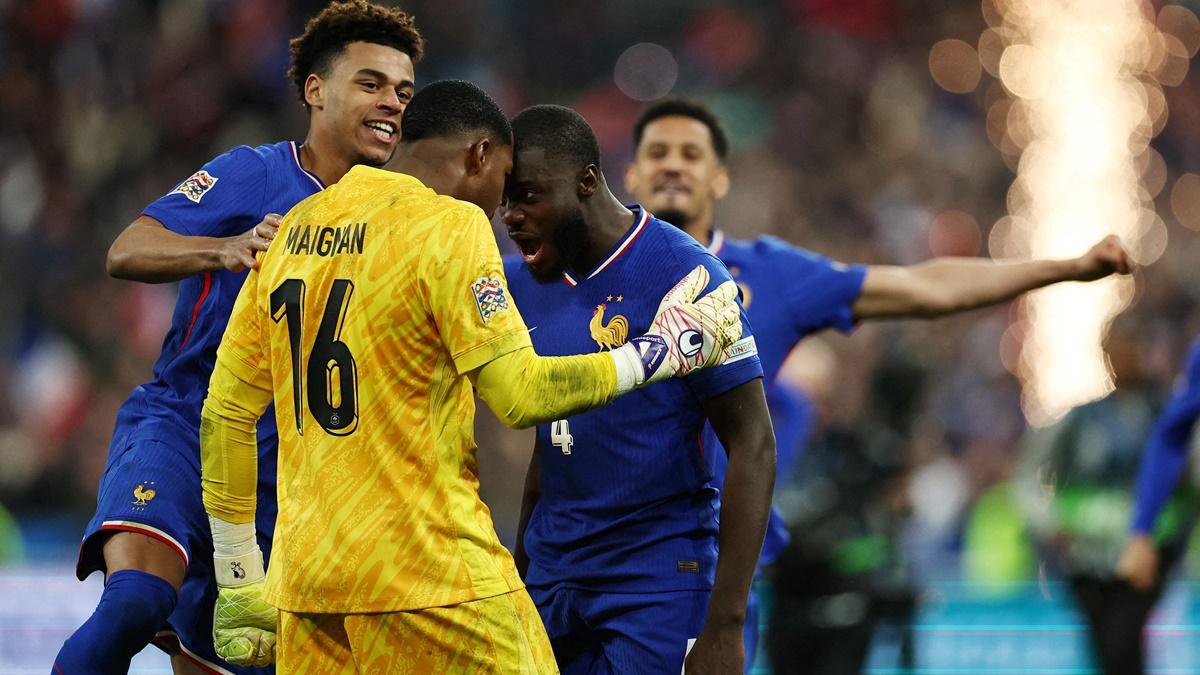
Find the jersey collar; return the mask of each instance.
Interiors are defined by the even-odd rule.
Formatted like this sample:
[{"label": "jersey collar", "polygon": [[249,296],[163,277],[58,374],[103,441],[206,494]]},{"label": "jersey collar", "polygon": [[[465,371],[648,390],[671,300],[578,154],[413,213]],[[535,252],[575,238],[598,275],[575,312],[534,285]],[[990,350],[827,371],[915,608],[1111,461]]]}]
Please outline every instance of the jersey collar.
[{"label": "jersey collar", "polygon": [[724,245],[725,241],[725,236],[721,230],[713,230],[710,242],[706,248],[713,256],[718,256]]},{"label": "jersey collar", "polygon": [[297,144],[293,141],[289,141],[289,143],[294,161],[297,168],[303,173],[317,186],[318,190],[323,190],[326,186],[313,174],[304,169],[300,161]]},{"label": "jersey collar", "polygon": [[[590,280],[613,263],[626,251],[645,228],[650,216],[649,212],[639,205],[632,205],[628,207],[636,214],[635,224],[623,237],[614,248],[611,254],[585,278]],[[564,271],[562,275],[565,282],[570,286],[574,287],[579,283],[568,271]]]}]

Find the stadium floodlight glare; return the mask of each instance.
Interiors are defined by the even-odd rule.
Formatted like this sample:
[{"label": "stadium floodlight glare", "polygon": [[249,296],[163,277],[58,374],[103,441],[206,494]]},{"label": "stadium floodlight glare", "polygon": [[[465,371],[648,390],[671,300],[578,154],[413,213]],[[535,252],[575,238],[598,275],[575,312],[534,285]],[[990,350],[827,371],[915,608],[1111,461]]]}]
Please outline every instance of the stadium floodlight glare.
[{"label": "stadium floodlight glare", "polygon": [[[1143,184],[1149,141],[1165,124],[1166,108],[1159,80],[1168,73],[1176,80],[1178,39],[1158,29],[1150,5],[1120,0],[984,0],[984,14],[1003,23],[989,31],[1005,39],[996,70],[1015,107],[1019,105],[1021,128],[1012,128],[1013,114],[1005,133],[1023,149],[1009,197],[1010,224],[992,236],[993,254],[1064,258],[1077,255],[1105,234],[1119,234],[1139,264],[1153,263],[1166,247],[1166,224],[1154,213],[1153,191]],[[1028,421],[1037,426],[1053,423],[1073,407],[1106,394],[1114,387],[1101,345],[1112,318],[1127,307],[1134,294],[1131,278],[1111,278],[1091,284],[1066,284],[1039,290],[1021,303],[1018,330],[1022,346],[1015,369],[1023,384],[1022,406]]]}]

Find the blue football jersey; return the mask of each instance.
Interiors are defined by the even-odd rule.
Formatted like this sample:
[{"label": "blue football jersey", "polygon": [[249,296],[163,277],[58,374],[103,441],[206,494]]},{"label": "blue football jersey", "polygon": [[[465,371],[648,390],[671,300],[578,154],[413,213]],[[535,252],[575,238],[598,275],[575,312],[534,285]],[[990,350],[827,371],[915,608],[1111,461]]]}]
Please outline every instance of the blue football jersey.
[{"label": "blue football jersey", "polygon": [[[627,394],[605,407],[538,427],[536,444],[541,456],[540,497],[530,517],[524,541],[531,562],[525,582],[532,588],[572,587],[624,592],[711,589],[717,554],[718,491],[711,483],[711,471],[701,433],[706,421],[700,403],[763,375],[758,357],[749,349],[745,358]],[[541,355],[571,355],[611,349],[647,331],[664,293],[699,264],[707,267],[711,278],[706,293],[730,278],[725,266],[681,230],[656,219],[637,206],[635,224],[603,263],[586,277],[539,282],[518,257],[506,259],[506,273],[512,295],[530,330],[534,346]],[[743,311],[743,340],[753,345],[750,327]]]},{"label": "blue football jersey", "polygon": [[[239,146],[209,161],[200,170],[145,208],[143,214],[157,220],[170,230],[183,235],[225,237],[241,234],[259,223],[267,213],[285,214],[293,205],[324,188],[320,181],[301,167],[295,142],[283,142],[254,148]],[[179,429],[196,437],[195,460],[198,464],[200,414],[219,345],[235,300],[248,271],[238,273],[222,270],[191,276],[180,281],[178,298],[160,356],[154,367],[152,380],[136,388],[122,406],[123,419],[131,419],[150,434],[156,428],[163,428],[166,442],[178,437]],[[259,448],[272,451],[276,444],[276,427],[273,412],[269,410],[258,423]],[[274,460],[260,467],[260,480],[273,480]]]},{"label": "blue football jersey", "polygon": [[[1155,527],[1160,514],[1178,488],[1196,446],[1197,422],[1200,418],[1200,338],[1191,345],[1183,372],[1170,399],[1160,413],[1145,443],[1135,487],[1135,500],[1131,528],[1134,532],[1164,535],[1168,532],[1156,532]],[[1182,533],[1186,533],[1191,524],[1190,519]],[[1170,534],[1181,536],[1178,530]],[[1165,537],[1158,537],[1160,545]]]},{"label": "blue football jersey", "polygon": [[[780,413],[802,414],[807,408],[775,391],[774,382],[785,359],[799,341],[810,334],[829,328],[850,332],[854,326],[852,306],[861,292],[866,272],[866,266],[842,264],[787,243],[775,237],[764,236],[750,242],[726,239],[721,231],[715,231],[709,250],[724,262],[742,291],[742,304],[753,326],[777,435],[777,447],[783,460],[808,434],[807,429],[796,429],[797,420],[780,417]],[[785,524],[780,514],[773,508],[760,562],[767,565],[776,559],[789,540]],[[717,487],[722,487],[728,457],[709,424],[704,431],[705,446],[715,450],[709,453]],[[780,436],[779,430],[786,430],[785,438]]]}]

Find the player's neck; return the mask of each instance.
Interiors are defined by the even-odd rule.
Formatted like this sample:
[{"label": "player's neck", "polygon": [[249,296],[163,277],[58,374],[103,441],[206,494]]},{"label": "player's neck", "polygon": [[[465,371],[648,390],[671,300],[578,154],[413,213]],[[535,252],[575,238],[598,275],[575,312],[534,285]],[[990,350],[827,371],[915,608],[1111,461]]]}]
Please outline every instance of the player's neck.
[{"label": "player's neck", "polygon": [[580,257],[579,262],[584,269],[575,270],[583,274],[593,269],[603,261],[622,238],[635,225],[635,215],[618,200],[607,188],[593,196],[584,206],[584,218],[588,225],[589,237],[589,245]]},{"label": "player's neck", "polygon": [[302,168],[315,176],[326,186],[332,185],[340,180],[353,166],[351,162],[324,148],[319,138],[314,138],[311,133],[299,150],[299,160]]},{"label": "player's neck", "polygon": [[697,220],[688,224],[685,231],[695,239],[703,246],[707,248],[711,245],[713,236],[713,230],[710,223],[699,224]]},{"label": "player's neck", "polygon": [[684,227],[684,231],[695,239],[703,246],[707,248],[711,244],[713,231],[713,220],[712,215],[713,211],[710,206],[695,218],[686,223]]},{"label": "player's neck", "polygon": [[462,161],[451,161],[451,158],[462,160],[447,149],[447,145],[443,139],[431,138],[409,143],[400,144],[386,169],[414,177],[428,188],[439,194],[459,198],[459,188],[462,178]]}]

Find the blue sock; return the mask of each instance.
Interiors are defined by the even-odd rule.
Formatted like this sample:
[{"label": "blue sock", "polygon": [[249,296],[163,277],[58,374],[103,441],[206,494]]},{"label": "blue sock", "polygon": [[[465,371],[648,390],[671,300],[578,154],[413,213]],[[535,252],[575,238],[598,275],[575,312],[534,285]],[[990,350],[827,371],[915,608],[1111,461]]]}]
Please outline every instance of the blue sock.
[{"label": "blue sock", "polygon": [[177,593],[170,583],[157,576],[137,570],[123,570],[110,574],[101,598],[94,613],[65,643],[56,658],[52,675],[122,675],[127,674],[132,657],[148,645],[157,631],[162,628],[177,602]]}]

